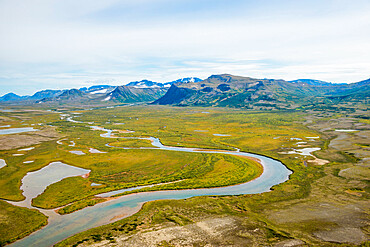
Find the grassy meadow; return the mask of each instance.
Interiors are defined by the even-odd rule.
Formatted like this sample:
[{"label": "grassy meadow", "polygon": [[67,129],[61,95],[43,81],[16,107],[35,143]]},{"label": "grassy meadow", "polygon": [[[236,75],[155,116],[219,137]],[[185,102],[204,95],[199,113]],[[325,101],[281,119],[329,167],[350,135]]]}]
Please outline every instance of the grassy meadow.
[{"label": "grassy meadow", "polygon": [[27,235],[47,224],[47,217],[41,213],[34,209],[29,209],[21,207],[14,206],[6,202],[0,200],[0,246],[10,243]]}]

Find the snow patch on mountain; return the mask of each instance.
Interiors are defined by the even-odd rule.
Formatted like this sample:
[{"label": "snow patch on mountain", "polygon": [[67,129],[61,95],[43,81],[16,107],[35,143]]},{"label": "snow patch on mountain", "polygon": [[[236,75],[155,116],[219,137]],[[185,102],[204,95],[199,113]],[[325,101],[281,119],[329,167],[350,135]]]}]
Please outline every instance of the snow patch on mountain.
[{"label": "snow patch on mountain", "polygon": [[100,90],[95,91],[89,93],[91,94],[98,94],[107,93],[108,89],[102,89]]},{"label": "snow patch on mountain", "polygon": [[111,96],[109,96],[104,99],[101,101],[107,101],[111,99]]}]

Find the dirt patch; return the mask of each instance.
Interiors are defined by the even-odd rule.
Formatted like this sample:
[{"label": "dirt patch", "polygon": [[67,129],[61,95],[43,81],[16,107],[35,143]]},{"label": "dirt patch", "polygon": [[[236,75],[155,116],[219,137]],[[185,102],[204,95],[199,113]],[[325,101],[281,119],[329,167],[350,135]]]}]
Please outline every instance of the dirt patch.
[{"label": "dirt patch", "polygon": [[288,240],[282,241],[274,245],[274,247],[291,247],[306,246],[304,242],[300,240],[294,239],[290,239],[292,240]]},{"label": "dirt patch", "polygon": [[315,158],[314,160],[310,160],[306,161],[314,164],[317,165],[325,165],[331,162],[327,161],[329,160],[320,159],[316,157]]},{"label": "dirt patch", "polygon": [[351,179],[370,180],[370,167],[359,166],[356,166],[352,167],[344,169],[341,170],[338,175],[345,178],[350,179]]},{"label": "dirt patch", "polygon": [[337,228],[332,230],[315,232],[314,235],[319,238],[325,241],[331,242],[344,243],[359,244],[364,241],[368,240],[364,233],[359,229],[357,228],[351,228],[347,227],[349,228]]},{"label": "dirt patch", "polygon": [[11,121],[11,118],[3,116],[0,116],[0,122],[7,121]]},{"label": "dirt patch", "polygon": [[110,221],[116,221],[123,218],[127,216],[129,214],[120,214],[122,215],[118,215],[110,219]]},{"label": "dirt patch", "polygon": [[223,217],[221,218],[213,218],[204,220],[196,223],[183,226],[174,226],[152,231],[142,232],[136,234],[132,236],[123,235],[115,238],[115,243],[106,240],[98,243],[89,243],[81,246],[92,246],[96,247],[101,246],[139,246],[143,247],[160,246],[238,246],[260,246],[257,242],[253,241],[253,235],[256,237],[264,233],[257,228],[249,229],[245,228],[238,218],[228,217]]},{"label": "dirt patch", "polygon": [[45,127],[36,132],[30,132],[26,134],[16,134],[4,135],[0,136],[0,150],[10,150],[27,146],[38,144],[42,142],[54,140],[55,140],[61,137],[60,136],[58,132],[56,132],[55,128],[51,127]]}]

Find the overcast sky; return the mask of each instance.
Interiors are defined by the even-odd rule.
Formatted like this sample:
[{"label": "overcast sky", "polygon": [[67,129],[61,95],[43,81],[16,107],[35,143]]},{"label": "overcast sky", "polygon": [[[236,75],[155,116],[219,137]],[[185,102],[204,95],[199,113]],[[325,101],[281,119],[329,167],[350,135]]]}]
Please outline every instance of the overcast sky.
[{"label": "overcast sky", "polygon": [[136,80],[147,79],[160,82],[172,81],[179,78],[195,76],[203,79],[213,74],[227,73],[258,78],[292,79],[309,78],[339,83],[360,81],[370,77],[370,0],[203,0],[0,0],[0,96],[11,91],[22,95],[31,94],[40,89],[75,88],[97,84],[121,85]]}]

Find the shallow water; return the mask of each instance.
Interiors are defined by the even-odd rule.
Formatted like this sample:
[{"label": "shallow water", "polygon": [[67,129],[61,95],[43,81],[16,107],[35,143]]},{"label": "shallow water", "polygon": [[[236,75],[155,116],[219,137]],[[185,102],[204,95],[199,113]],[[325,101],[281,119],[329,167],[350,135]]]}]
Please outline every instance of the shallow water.
[{"label": "shallow water", "polygon": [[72,117],[67,117],[66,120],[70,122],[77,123],[83,123],[83,122],[72,119]]},{"label": "shallow water", "polygon": [[322,148],[304,148],[302,149],[295,149],[292,151],[284,152],[280,152],[283,154],[295,154],[307,156],[312,156],[314,157],[311,153],[315,151],[317,151],[321,149]]},{"label": "shallow water", "polygon": [[8,109],[0,109],[1,112],[14,112],[14,110]]},{"label": "shallow water", "polygon": [[86,154],[82,151],[76,150],[72,151],[68,151],[71,153],[78,155],[84,155]]},{"label": "shallow water", "polygon": [[290,140],[303,140],[300,138],[290,138]]},{"label": "shallow water", "polygon": [[103,184],[93,183],[91,183],[90,186],[94,186],[93,187],[95,186],[99,186]]},{"label": "shallow water", "polygon": [[68,165],[61,162],[53,162],[48,165],[36,171],[32,172],[28,172],[22,180],[22,184],[20,188],[23,192],[23,195],[27,198],[23,201],[19,202],[14,202],[13,204],[29,207],[31,207],[31,200],[36,197],[44,191],[48,185],[58,182],[65,178],[75,176],[81,176],[86,174],[91,171],[77,167]]},{"label": "shallow water", "polygon": [[6,166],[7,165],[4,159],[0,159],[0,169]]},{"label": "shallow water", "polygon": [[[46,246],[50,246],[70,236],[82,231],[118,220],[133,214],[140,210],[142,204],[149,201],[164,199],[184,199],[196,196],[213,195],[232,195],[260,193],[269,191],[272,186],[287,181],[291,172],[281,162],[264,156],[236,151],[202,150],[194,148],[187,148],[164,146],[157,137],[144,138],[152,141],[153,146],[164,150],[186,152],[209,153],[218,153],[252,157],[259,159],[264,169],[262,175],[254,180],[242,184],[218,188],[198,189],[176,190],[166,191],[144,192],[123,196],[116,199],[95,205],[95,206],[86,208],[68,215],[53,217],[50,221],[48,225],[27,237],[12,244],[12,246],[36,246],[41,247]],[[112,131],[96,126],[91,128],[102,130],[108,132],[100,136],[110,138]],[[130,188],[125,190],[132,190],[138,188]],[[120,193],[124,192],[120,189]]]},{"label": "shallow water", "polygon": [[22,163],[27,164],[35,162],[33,161],[35,160],[31,160],[29,161],[25,161]]},{"label": "shallow water", "polygon": [[335,129],[335,131],[340,132],[355,132],[360,130],[346,129]]},{"label": "shallow water", "polygon": [[17,151],[29,151],[34,149],[36,147],[31,147],[27,148],[20,149]]},{"label": "shallow water", "polygon": [[0,135],[11,134],[13,134],[25,132],[37,131],[39,130],[32,128],[34,127],[25,127],[21,128],[17,128],[1,129],[0,131]]},{"label": "shallow water", "polygon": [[90,148],[89,151],[91,153],[107,153],[93,148]]}]

